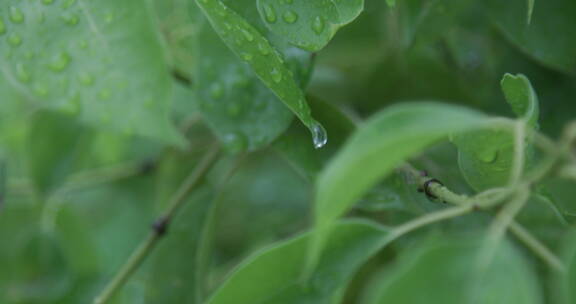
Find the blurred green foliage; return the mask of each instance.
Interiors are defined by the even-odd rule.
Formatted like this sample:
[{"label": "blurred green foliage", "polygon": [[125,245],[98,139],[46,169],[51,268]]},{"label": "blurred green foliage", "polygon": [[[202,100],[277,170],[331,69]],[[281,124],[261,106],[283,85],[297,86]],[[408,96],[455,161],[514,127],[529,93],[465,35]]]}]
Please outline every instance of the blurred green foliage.
[{"label": "blurred green foliage", "polygon": [[[452,119],[496,116],[515,118],[530,115],[531,127],[554,139],[561,138],[565,126],[576,114],[576,2],[570,0],[529,1],[353,0],[3,0],[0,4],[0,163],[0,243],[0,304],[91,303],[150,230],[150,226],[211,144],[218,142],[225,151],[195,189],[150,257],[113,299],[113,304],[158,303],[427,303],[434,302],[463,303],[480,288],[487,294],[478,303],[574,303],[576,296],[575,180],[552,175],[539,184],[516,220],[562,258],[568,270],[560,275],[511,238],[504,240],[492,265],[478,276],[474,264],[482,233],[493,219],[487,211],[451,220],[388,243],[386,237],[391,228],[444,207],[417,191],[417,186],[392,168],[409,155],[413,164],[458,193],[471,194],[506,184],[513,159],[513,135],[508,131],[481,129],[438,143],[433,127],[461,125]],[[331,197],[322,208],[336,224],[327,233],[327,244],[310,284],[301,276],[315,215],[316,178],[324,172],[324,178],[340,178],[339,183],[317,190]],[[420,109],[414,101],[443,101],[445,109],[470,109],[470,117],[423,112],[412,128],[402,128],[404,122],[388,121],[379,129],[364,120],[393,106]],[[323,169],[341,165],[337,155],[358,127],[371,136],[344,151],[360,159],[338,177]],[[382,144],[388,138],[411,141],[417,148],[393,159],[402,149]],[[359,190],[352,189],[381,164],[389,166],[385,179],[378,174]],[[528,168],[543,158],[530,144],[526,150]],[[332,202],[353,192],[357,192],[344,208],[334,208]],[[320,144],[325,128],[329,142],[315,150],[310,130]],[[495,161],[482,162],[482,154],[494,152]],[[335,221],[345,211],[356,220]],[[508,85],[500,82],[506,72]],[[489,284],[472,284],[485,279]]]}]

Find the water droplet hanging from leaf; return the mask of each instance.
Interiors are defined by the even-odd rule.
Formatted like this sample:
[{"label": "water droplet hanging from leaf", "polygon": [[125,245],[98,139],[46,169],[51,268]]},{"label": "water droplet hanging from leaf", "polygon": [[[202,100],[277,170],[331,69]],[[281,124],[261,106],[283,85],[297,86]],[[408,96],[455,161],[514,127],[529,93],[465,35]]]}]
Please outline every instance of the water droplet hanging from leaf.
[{"label": "water droplet hanging from leaf", "polygon": [[[229,48],[241,58],[246,60],[256,74],[266,86],[270,88],[284,103],[310,130],[317,137],[314,141],[314,146],[324,146],[326,134],[320,131],[319,123],[313,119],[303,93],[289,69],[285,64],[283,58],[264,36],[246,20],[219,0],[197,0],[198,4],[214,29]],[[282,15],[285,22],[296,22],[298,18],[297,13],[288,11]],[[236,43],[237,37],[244,37],[248,35],[254,39],[254,43]],[[266,9],[266,20],[269,20],[271,10]],[[231,24],[230,30],[225,24]]]}]

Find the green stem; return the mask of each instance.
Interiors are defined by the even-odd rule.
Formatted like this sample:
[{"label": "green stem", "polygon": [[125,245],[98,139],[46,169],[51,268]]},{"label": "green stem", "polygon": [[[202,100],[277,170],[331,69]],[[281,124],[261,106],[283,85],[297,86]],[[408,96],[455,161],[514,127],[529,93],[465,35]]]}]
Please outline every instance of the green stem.
[{"label": "green stem", "polygon": [[566,272],[566,268],[562,261],[552,252],[538,240],[528,231],[521,225],[513,221],[510,225],[510,231],[529,248],[538,256],[543,260],[546,261],[549,266],[561,273]]},{"label": "green stem", "polygon": [[[511,193],[507,188],[489,194],[493,196],[486,195],[481,198],[471,198],[467,196],[458,194],[453,192],[446,187],[438,183],[428,183],[428,191],[442,201],[456,205],[469,205],[482,209],[494,205],[496,201],[503,200],[507,195]],[[522,226],[513,220],[509,224],[511,232],[523,243],[547,264],[552,268],[561,272],[565,272],[565,267],[559,258]],[[405,164],[400,170],[411,176],[420,187],[424,186],[426,182],[430,180],[430,177],[424,176],[417,170],[409,164]]]},{"label": "green stem", "polygon": [[213,146],[207,153],[189,176],[185,180],[169,202],[167,210],[162,214],[154,224],[152,230],[147,237],[132,254],[113,279],[107,285],[94,301],[95,304],[104,304],[109,302],[118,290],[120,290],[151,252],[165,233],[167,228],[174,217],[187,200],[185,200],[201,179],[207,172],[217,157],[219,150],[218,146]]},{"label": "green stem", "polygon": [[525,121],[521,119],[516,122],[514,129],[514,155],[510,177],[509,185],[511,186],[515,185],[520,182],[521,177],[524,166],[525,158],[525,147],[524,143],[526,135],[525,129]]},{"label": "green stem", "polygon": [[483,247],[480,257],[479,264],[480,269],[484,269],[491,263],[499,245],[505,235],[506,231],[513,221],[515,217],[520,211],[526,202],[529,196],[529,191],[527,187],[520,187],[517,191],[515,197],[505,205],[503,209],[497,214],[495,219],[489,228],[487,237],[485,241],[487,245]]},{"label": "green stem", "polygon": [[424,215],[395,228],[391,231],[390,235],[386,240],[387,243],[405,234],[423,226],[440,221],[463,215],[472,211],[473,211],[474,207],[473,205],[459,205],[442,210],[430,213]]}]

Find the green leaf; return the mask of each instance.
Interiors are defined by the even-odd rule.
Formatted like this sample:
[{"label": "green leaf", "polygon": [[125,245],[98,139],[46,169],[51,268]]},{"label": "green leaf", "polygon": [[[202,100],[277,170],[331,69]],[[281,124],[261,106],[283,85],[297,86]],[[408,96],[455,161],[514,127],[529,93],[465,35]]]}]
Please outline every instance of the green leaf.
[{"label": "green leaf", "polygon": [[332,1],[334,0],[258,0],[257,5],[262,19],[270,30],[276,34],[283,37],[293,44],[304,49],[311,51],[318,51],[324,47],[332,38],[335,35],[339,28],[353,21],[362,11],[364,7],[364,0]]},{"label": "green leaf", "polygon": [[32,180],[37,191],[42,196],[53,190],[62,183],[78,164],[89,147],[92,136],[91,130],[78,124],[72,116],[64,113],[49,111],[40,111],[32,117],[32,125],[27,138],[26,153],[28,174]]},{"label": "green leaf", "polygon": [[422,151],[429,145],[440,140],[453,132],[459,132],[479,125],[486,120],[480,113],[457,106],[426,102],[405,104],[389,107],[374,116],[360,127],[328,165],[320,174],[316,184],[315,207],[315,220],[318,231],[311,257],[312,262],[321,250],[323,238],[322,231],[348,210],[365,193],[381,179],[390,174],[392,170],[410,157]]},{"label": "green leaf", "polygon": [[210,206],[213,199],[207,187],[202,187],[194,193],[170,226],[170,230],[160,248],[154,253],[149,262],[150,268],[146,276],[146,303],[200,303],[200,286],[205,278],[199,277],[197,268],[198,252],[200,245],[202,229]]},{"label": "green leaf", "polygon": [[73,113],[82,121],[95,127],[142,135],[172,143],[178,142],[181,138],[169,121],[170,107],[170,79],[162,45],[152,23],[144,0],[116,1],[112,0],[94,1],[52,1],[22,1],[10,0],[0,3],[0,35],[2,42],[0,49],[5,61],[0,70],[0,98],[9,100],[0,107],[0,112],[10,112],[9,103],[19,102],[31,108],[48,108]]},{"label": "green leaf", "polygon": [[549,203],[556,207],[562,215],[570,224],[574,225],[576,222],[576,203],[575,205],[573,199],[576,194],[576,188],[573,181],[568,179],[564,179],[559,177],[550,177],[542,180],[537,190],[539,195]]},{"label": "green leaf", "polygon": [[[453,141],[459,149],[458,160],[461,171],[469,185],[479,192],[487,189],[506,185],[509,181],[514,155],[514,137],[510,129],[499,127],[488,127],[483,129],[467,132],[454,137]],[[538,125],[539,108],[537,97],[528,79],[523,75],[514,76],[506,73],[501,82],[501,86],[507,101],[517,116],[525,118],[529,125],[535,129]],[[531,157],[527,157],[527,164],[531,161]],[[530,146],[525,151],[530,153]]]},{"label": "green leaf", "polygon": [[[526,1],[511,1],[489,0],[481,2],[487,13],[506,37],[510,41],[524,52],[541,63],[551,68],[571,74],[576,73],[576,32],[568,30],[576,27],[576,2],[569,0],[539,1],[539,9],[534,11],[528,27],[526,23]],[[550,18],[550,12],[554,12],[554,16]]]},{"label": "green leaf", "polygon": [[491,264],[484,268],[478,268],[478,254],[481,250],[481,237],[473,236],[466,239],[456,239],[444,238],[404,251],[408,253],[402,256],[393,269],[386,272],[380,279],[375,281],[368,300],[363,303],[401,303],[406,304],[429,303],[432,298],[435,303],[457,304],[466,303],[522,303],[531,304],[542,303],[542,296],[536,275],[534,271],[520,253],[510,243],[505,243],[500,246]]},{"label": "green leaf", "polygon": [[25,238],[18,241],[12,238],[3,238],[4,246],[9,247],[11,252],[8,256],[3,256],[0,260],[0,265],[3,270],[0,276],[0,285],[3,291],[0,295],[0,300],[4,303],[55,303],[69,291],[72,281],[72,277],[68,270],[68,262],[65,257],[58,241],[52,234],[41,232],[37,229],[31,233],[27,233]]},{"label": "green leaf", "polygon": [[91,234],[93,232],[88,229],[86,221],[80,216],[77,209],[67,202],[59,201],[57,209],[54,216],[56,235],[65,258],[70,267],[70,272],[77,276],[90,276],[98,273],[101,261],[99,261],[97,254],[97,249]]},{"label": "green leaf", "polygon": [[535,0],[527,0],[527,23],[528,25],[531,23],[532,13],[533,15],[534,4]]},{"label": "green leaf", "polygon": [[510,130],[499,127],[488,127],[480,130],[473,130],[453,137],[452,141],[458,148],[458,162],[461,171],[468,184],[477,191],[481,191],[492,188],[504,186],[509,182],[511,169],[514,155],[514,146],[513,135]]},{"label": "green leaf", "polygon": [[229,151],[236,152],[247,150],[254,150],[268,144],[286,129],[292,120],[292,114],[270,90],[260,81],[251,68],[234,55],[220,40],[210,26],[203,26],[196,38],[196,52],[201,59],[195,66],[193,77],[196,81],[197,88],[196,92],[200,103],[200,110],[207,123],[224,144]]},{"label": "green leaf", "polygon": [[246,20],[219,0],[196,0],[214,29],[230,49],[250,66],[265,85],[271,89],[284,103],[309,129],[312,133],[314,145],[319,148],[326,143],[326,133],[323,127],[313,119],[303,93],[295,79],[293,73],[287,66],[283,58],[264,36]]},{"label": "green leaf", "polygon": [[279,243],[254,255],[243,263],[225,282],[208,302],[209,304],[248,303],[292,303],[296,304],[305,303],[332,303],[331,299],[338,296],[338,290],[344,286],[358,267],[383,246],[387,243],[388,230],[383,227],[369,222],[358,220],[342,222],[332,228],[328,241],[326,253],[323,257],[320,264],[307,283],[302,280],[302,271],[306,258],[306,248],[311,237],[310,233]]},{"label": "green leaf", "polygon": [[506,73],[501,81],[501,87],[507,101],[517,116],[524,117],[531,126],[536,128],[538,123],[539,110],[538,99],[534,90],[529,80],[525,75],[519,74],[515,76],[510,74]]}]

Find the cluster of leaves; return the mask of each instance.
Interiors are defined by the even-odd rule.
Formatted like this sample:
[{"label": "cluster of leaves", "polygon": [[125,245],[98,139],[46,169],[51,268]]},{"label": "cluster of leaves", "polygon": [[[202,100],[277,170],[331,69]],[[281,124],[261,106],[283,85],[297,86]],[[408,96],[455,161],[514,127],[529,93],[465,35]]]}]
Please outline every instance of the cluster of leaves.
[{"label": "cluster of leaves", "polygon": [[[576,125],[568,125],[576,112],[576,32],[576,2],[569,0],[538,1],[358,0],[3,0],[0,4],[0,237],[0,303],[90,303],[128,258],[191,173],[216,143],[224,149],[190,194],[154,252],[108,303],[429,303],[572,303],[576,301],[575,158]],[[420,175],[407,161],[440,181]],[[411,234],[418,227],[445,220]],[[505,235],[509,228],[519,238]]]}]

